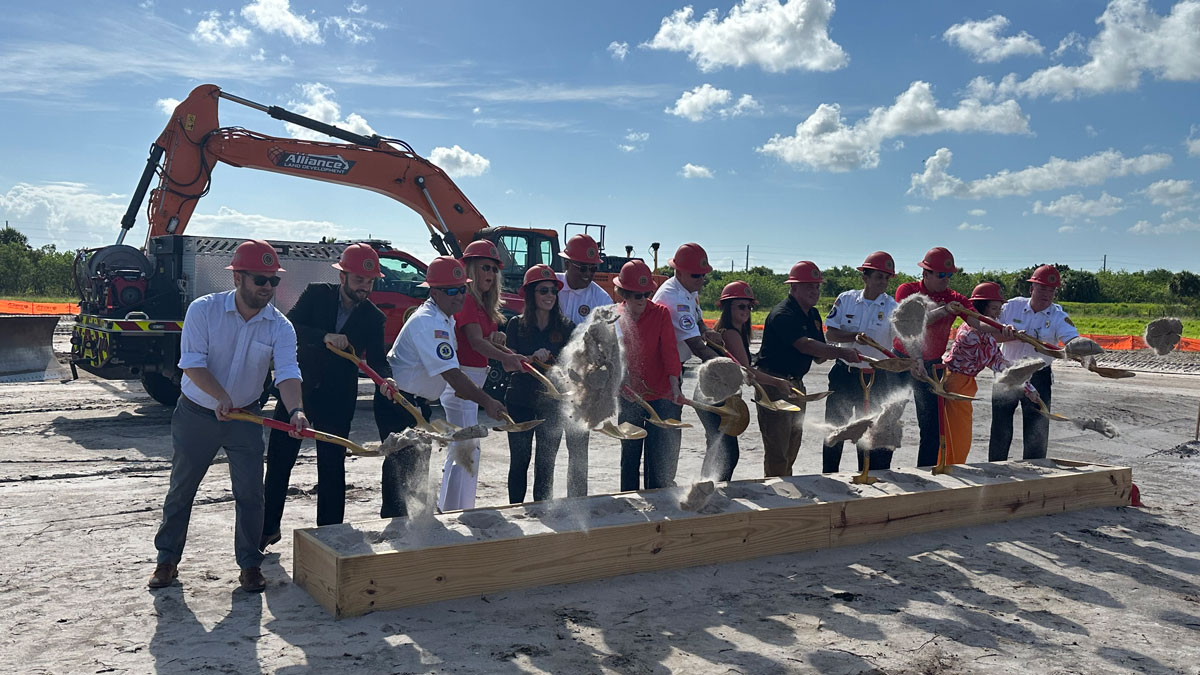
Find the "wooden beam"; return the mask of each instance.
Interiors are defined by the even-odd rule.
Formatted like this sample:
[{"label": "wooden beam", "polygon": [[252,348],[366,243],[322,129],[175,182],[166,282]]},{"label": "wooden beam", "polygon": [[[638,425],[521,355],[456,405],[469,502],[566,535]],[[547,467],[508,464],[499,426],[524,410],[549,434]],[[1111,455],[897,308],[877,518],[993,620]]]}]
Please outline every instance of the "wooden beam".
[{"label": "wooden beam", "polygon": [[351,616],[373,611],[532,586],[611,577],[617,575],[731,561],[869,542],[918,532],[996,522],[1075,509],[1129,504],[1131,469],[1045,460],[1035,463],[1014,462],[957,466],[952,474],[935,476],[917,468],[877,473],[884,480],[869,487],[850,483],[851,473],[723,483],[711,502],[699,513],[679,509],[686,487],[578,498],[442,514],[429,521],[378,520],[295,531],[293,578],[336,617]]}]

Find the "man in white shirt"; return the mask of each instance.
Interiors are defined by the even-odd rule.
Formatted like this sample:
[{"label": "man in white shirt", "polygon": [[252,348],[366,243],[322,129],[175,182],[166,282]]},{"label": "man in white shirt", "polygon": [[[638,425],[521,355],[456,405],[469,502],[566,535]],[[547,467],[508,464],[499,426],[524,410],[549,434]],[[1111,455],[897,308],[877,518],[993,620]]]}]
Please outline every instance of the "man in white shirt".
[{"label": "man in white shirt", "polygon": [[184,548],[193,501],[199,486],[219,448],[225,448],[235,503],[235,549],[242,589],[251,592],[263,591],[266,583],[260,569],[263,554],[259,547],[264,515],[263,474],[263,429],[255,423],[229,420],[228,414],[237,408],[256,409],[268,371],[274,363],[274,379],[297,435],[309,425],[301,406],[301,376],[297,361],[296,335],[292,324],[270,303],[282,271],[274,248],[263,240],[240,243],[227,269],[233,270],[234,291],[210,294],[194,300],[187,309],[181,338],[179,367],[184,371],[180,397],[172,417],[173,454],[169,489],[164,501],[162,522],[156,536],[157,566],[148,584],[153,589],[173,584]]},{"label": "man in white shirt", "polygon": [[[557,279],[564,284],[558,294],[559,308],[567,319],[578,325],[583,324],[597,307],[614,304],[611,296],[592,280],[599,264],[604,263],[595,239],[585,234],[577,234],[568,241],[559,256],[565,260],[565,272],[556,273]],[[564,429],[565,441],[568,452],[567,493],[568,497],[579,497],[588,495],[588,467],[589,429],[577,424],[566,424]]]},{"label": "man in white shirt", "polygon": [[[861,354],[879,359],[887,356],[878,350],[857,342],[857,336],[861,333],[882,345],[891,345],[893,337],[890,316],[899,303],[885,291],[895,272],[894,260],[887,252],[878,251],[869,255],[859,269],[862,273],[865,288],[846,291],[840,294],[826,317],[826,339],[829,343],[858,350]],[[868,391],[872,401],[882,401],[890,391],[901,385],[900,376],[880,370],[873,370],[863,361],[850,363],[839,359],[831,368],[828,377],[831,394],[825,401],[825,422],[835,427],[843,426],[856,414],[865,414]],[[839,471],[844,442],[823,446],[823,472],[831,473]],[[889,470],[894,449],[870,449],[870,470]],[[859,452],[858,471],[863,469],[863,456]]]},{"label": "man in white shirt", "polygon": [[[429,418],[429,401],[438,399],[449,384],[459,398],[477,403],[493,419],[499,420],[506,412],[502,404],[485,393],[459,368],[454,316],[463,308],[468,280],[465,268],[459,260],[447,256],[435,258],[428,266],[425,281],[421,285],[430,288],[430,297],[406,320],[387,357],[400,394],[419,407],[425,419]],[[381,518],[406,517],[405,493],[416,488],[417,481],[428,480],[428,456],[420,454],[416,447],[409,447],[387,455],[383,460]],[[392,418],[395,427],[380,430],[381,438],[413,426],[416,420],[400,408]]]},{"label": "man in white shirt", "polygon": [[[1061,285],[1061,276],[1054,265],[1042,265],[1036,269],[1028,280],[1031,284],[1030,297],[1014,297],[1006,302],[997,320],[1050,345],[1065,344],[1074,340],[1089,340],[1080,336],[1069,316],[1060,305],[1052,302],[1057,290]],[[1017,389],[1009,391],[993,390],[991,432],[989,443],[989,461],[1007,461],[1013,434],[1013,417],[1019,401],[1023,411],[1023,459],[1038,459],[1046,457],[1049,431],[1049,420],[1038,412],[1038,407]],[[1005,359],[1012,363],[1031,356],[1040,358],[1047,364],[1031,376],[1029,381],[1047,407],[1051,406],[1052,364],[1053,358],[1042,354],[1023,341],[996,336]]]}]

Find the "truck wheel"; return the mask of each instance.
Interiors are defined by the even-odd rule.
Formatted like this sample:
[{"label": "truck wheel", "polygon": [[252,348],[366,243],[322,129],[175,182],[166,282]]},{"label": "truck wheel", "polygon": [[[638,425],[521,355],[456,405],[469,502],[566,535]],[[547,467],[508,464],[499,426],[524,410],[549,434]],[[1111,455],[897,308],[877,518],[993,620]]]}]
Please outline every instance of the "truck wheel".
[{"label": "truck wheel", "polygon": [[157,372],[143,372],[141,378],[142,385],[147,394],[157,402],[168,407],[174,407],[180,395],[180,387],[170,379]]}]

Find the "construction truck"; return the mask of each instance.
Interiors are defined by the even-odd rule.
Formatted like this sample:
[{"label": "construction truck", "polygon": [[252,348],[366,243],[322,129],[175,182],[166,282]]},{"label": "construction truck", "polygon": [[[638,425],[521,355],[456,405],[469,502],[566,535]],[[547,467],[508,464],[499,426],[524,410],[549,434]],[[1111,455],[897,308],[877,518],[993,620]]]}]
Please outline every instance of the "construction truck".
[{"label": "construction truck", "polygon": [[[461,257],[463,244],[480,238],[494,242],[500,250],[503,264],[504,312],[510,315],[522,311],[524,299],[517,294],[526,268],[542,262],[563,270],[556,230],[491,226],[447,174],[400,139],[358,134],[273,106],[266,106],[225,92],[215,85],[201,85],[176,107],[163,131],[155,141],[123,218],[115,245],[78,251],[73,276],[82,309],[72,328],[71,370],[76,377],[78,367],[103,378],[140,378],[148,394],[164,405],[173,405],[179,395],[179,340],[186,308],[196,297],[230,288],[231,280],[224,268],[241,239],[184,235],[195,206],[210,191],[212,170],[221,163],[362,188],[392,197],[422,216],[437,254]],[[368,242],[379,251],[384,274],[370,298],[387,316],[386,337],[393,340],[408,312],[428,295],[420,286],[426,267],[420,260],[381,241]],[[273,302],[286,313],[309,282],[337,281],[331,265],[350,242],[271,241],[287,274]],[[326,142],[269,136],[238,127],[220,127],[217,110],[222,99],[257,109],[279,120],[322,133],[344,142]],[[148,234],[141,249],[123,243],[145,200]],[[611,292],[611,279],[626,258],[610,258],[597,280]],[[578,225],[586,231],[597,228],[603,241],[603,225]]]}]

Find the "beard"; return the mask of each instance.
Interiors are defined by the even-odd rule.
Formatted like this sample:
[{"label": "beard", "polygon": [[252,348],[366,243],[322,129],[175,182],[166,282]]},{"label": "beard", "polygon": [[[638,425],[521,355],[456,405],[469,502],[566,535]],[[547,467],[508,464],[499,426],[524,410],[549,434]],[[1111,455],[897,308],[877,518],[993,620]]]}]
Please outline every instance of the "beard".
[{"label": "beard", "polygon": [[252,309],[259,310],[266,306],[273,297],[273,293],[264,297],[259,294],[258,287],[250,286],[244,286],[238,290],[238,295],[246,306]]},{"label": "beard", "polygon": [[370,291],[365,290],[357,291],[351,290],[349,286],[345,284],[342,284],[342,292],[343,296],[349,298],[355,305],[359,304],[368,299]]}]

